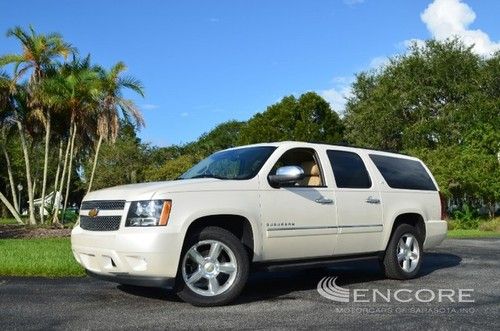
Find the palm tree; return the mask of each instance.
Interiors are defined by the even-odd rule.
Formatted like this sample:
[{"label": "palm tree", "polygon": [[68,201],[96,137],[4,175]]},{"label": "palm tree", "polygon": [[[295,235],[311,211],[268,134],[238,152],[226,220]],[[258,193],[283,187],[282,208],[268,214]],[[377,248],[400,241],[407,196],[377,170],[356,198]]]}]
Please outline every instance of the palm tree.
[{"label": "palm tree", "polygon": [[[14,64],[15,81],[31,70],[28,92],[30,98],[29,105],[37,110],[38,107],[40,113],[39,117],[42,121],[45,127],[45,139],[44,162],[42,189],[40,216],[43,222],[45,207],[45,196],[47,180],[48,162],[49,148],[51,132],[51,115],[50,108],[41,111],[43,106],[35,96],[34,92],[38,85],[45,75],[45,71],[53,65],[54,60],[61,56],[65,58],[71,53],[75,53],[75,49],[69,44],[64,41],[61,35],[56,33],[42,34],[37,34],[31,25],[28,32],[21,28],[18,26],[7,31],[7,36],[16,38],[21,44],[23,50],[21,54],[10,54],[0,57],[0,65],[10,64]],[[30,221],[34,223],[33,191],[30,194]],[[31,176],[28,176],[28,181],[31,181]]]},{"label": "palm tree", "polygon": [[5,157],[6,165],[12,197],[13,206],[4,194],[0,191],[0,199],[6,206],[19,224],[24,224],[19,215],[20,210],[16,198],[16,193],[15,189],[16,187],[13,176],[10,158],[5,145],[6,139],[6,131],[8,130],[11,104],[11,95],[12,79],[4,72],[0,71],[0,131],[1,129],[0,143],[4,157]]},{"label": "palm tree", "polygon": [[[24,157],[27,182],[27,188],[29,200],[31,203],[33,200],[33,195],[31,175],[31,168],[26,140],[24,123],[26,118],[25,86],[17,85],[14,79],[10,78],[7,74],[3,73],[1,81],[2,88],[3,120],[4,125],[6,122],[15,123],[19,134]],[[9,174],[11,174],[10,163],[7,151],[3,145],[3,151],[6,161]],[[32,202],[30,205],[30,213],[29,224],[35,224],[35,221]],[[13,180],[10,181],[13,198],[15,201],[15,191],[12,187],[14,185]],[[3,126],[1,130],[6,130],[6,126]],[[3,131],[1,135],[5,135]],[[9,175],[9,180],[10,180],[11,175]]]},{"label": "palm tree", "polygon": [[[2,137],[2,150],[6,161],[7,171],[11,188],[12,199],[15,202],[13,207],[3,193],[0,199],[7,207],[15,218],[20,224],[24,224],[19,215],[20,210],[20,206],[17,206],[16,199],[15,185],[12,173],[9,155],[5,146],[6,136],[6,132],[9,128],[10,124],[15,123],[19,131],[24,155],[25,159],[26,173],[30,174],[30,168],[29,159],[26,161],[27,152],[27,148],[21,116],[23,104],[23,99],[22,86],[17,86],[14,81],[5,73],[1,71],[0,76],[0,119]],[[28,182],[28,187],[32,184],[30,180]]]},{"label": "palm tree", "polygon": [[7,132],[10,127],[10,120],[9,122],[11,104],[10,93],[11,79],[6,72],[0,72],[0,127],[1,133],[0,138],[2,150],[5,159],[9,182],[11,189],[12,199],[14,204],[14,208],[19,212],[20,212],[16,197],[15,185],[12,170],[10,159],[6,146],[5,142],[7,141]]},{"label": "palm tree", "polygon": [[[59,190],[62,194],[64,185],[66,184],[64,199],[63,216],[66,208],[70,187],[75,147],[75,139],[78,134],[78,129],[83,128],[87,129],[89,122],[88,118],[97,107],[99,103],[100,91],[99,68],[91,65],[89,56],[82,59],[73,56],[72,61],[63,64],[59,69],[59,73],[45,82],[45,87],[51,96],[48,102],[53,107],[66,110],[69,115],[68,135],[66,149],[61,177],[59,182],[60,188]],[[58,223],[57,214],[55,212],[53,222]],[[89,130],[82,130],[83,133]]]},{"label": "palm tree", "polygon": [[50,67],[55,59],[61,56],[65,58],[76,51],[72,46],[64,41],[61,35],[57,33],[41,34],[37,34],[32,26],[29,27],[29,31],[25,31],[21,27],[17,26],[7,31],[7,37],[15,37],[21,44],[24,51],[20,54],[8,54],[0,57],[0,64],[2,65],[14,63],[14,70],[16,74],[15,81],[26,73],[31,70],[32,72],[30,77],[35,83],[43,77],[45,68]]},{"label": "palm tree", "polygon": [[123,98],[122,89],[129,89],[144,97],[144,90],[140,81],[130,76],[123,76],[123,72],[127,69],[126,65],[122,62],[118,62],[108,71],[101,69],[100,74],[100,78],[101,98],[97,116],[97,135],[99,136],[95,152],[91,174],[88,186],[87,193],[91,191],[100,149],[103,139],[114,142],[118,134],[120,123],[119,119],[120,115],[127,121],[133,120],[138,128],[143,127],[145,123],[142,115],[139,109],[132,100]]},{"label": "palm tree", "polygon": [[15,92],[12,96],[14,104],[13,108],[13,118],[17,127],[23,153],[25,166],[29,206],[29,224],[33,225],[36,224],[34,209],[34,187],[32,178],[31,163],[29,152],[28,143],[26,135],[26,124],[28,121],[29,111],[27,85],[18,85]]}]

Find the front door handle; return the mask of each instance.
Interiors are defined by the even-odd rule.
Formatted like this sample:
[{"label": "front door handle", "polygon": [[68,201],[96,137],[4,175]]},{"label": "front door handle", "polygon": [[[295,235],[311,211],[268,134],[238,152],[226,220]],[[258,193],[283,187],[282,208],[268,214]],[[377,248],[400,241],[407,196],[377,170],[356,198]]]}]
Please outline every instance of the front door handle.
[{"label": "front door handle", "polygon": [[374,198],[371,196],[367,198],[366,201],[367,203],[374,204],[380,204],[380,199],[376,198]]},{"label": "front door handle", "polygon": [[317,203],[324,204],[332,204],[334,200],[322,197],[319,198],[315,199],[316,204]]}]

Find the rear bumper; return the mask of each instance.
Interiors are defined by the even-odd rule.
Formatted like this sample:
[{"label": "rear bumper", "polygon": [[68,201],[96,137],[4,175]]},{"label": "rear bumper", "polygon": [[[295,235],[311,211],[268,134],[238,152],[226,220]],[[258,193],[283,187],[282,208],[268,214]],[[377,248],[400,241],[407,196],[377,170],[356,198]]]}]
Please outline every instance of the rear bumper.
[{"label": "rear bumper", "polygon": [[434,247],[438,245],[446,238],[447,232],[447,221],[443,220],[430,220],[425,223],[426,227],[426,236],[424,244],[425,249]]},{"label": "rear bumper", "polygon": [[148,287],[155,287],[169,289],[173,289],[175,285],[175,278],[165,277],[134,276],[127,274],[100,274],[96,273],[86,270],[86,272],[89,276],[106,281],[129,285]]}]

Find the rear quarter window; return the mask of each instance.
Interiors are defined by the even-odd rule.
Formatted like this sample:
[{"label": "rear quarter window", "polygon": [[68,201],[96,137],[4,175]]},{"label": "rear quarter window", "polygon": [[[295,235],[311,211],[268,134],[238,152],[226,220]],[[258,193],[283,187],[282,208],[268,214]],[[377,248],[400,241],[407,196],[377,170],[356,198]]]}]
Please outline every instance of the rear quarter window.
[{"label": "rear quarter window", "polygon": [[391,188],[417,190],[422,190],[437,191],[436,186],[421,162],[418,161],[401,158],[370,154],[369,156],[384,178],[387,183]]}]

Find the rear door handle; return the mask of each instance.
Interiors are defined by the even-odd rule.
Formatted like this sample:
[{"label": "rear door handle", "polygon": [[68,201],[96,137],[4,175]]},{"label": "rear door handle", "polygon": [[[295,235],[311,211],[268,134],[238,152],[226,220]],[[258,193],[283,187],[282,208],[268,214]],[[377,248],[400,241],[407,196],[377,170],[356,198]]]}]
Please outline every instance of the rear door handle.
[{"label": "rear door handle", "polygon": [[317,203],[324,204],[333,204],[333,200],[331,199],[326,198],[322,197],[315,199],[316,204]]},{"label": "rear door handle", "polygon": [[371,196],[367,198],[366,201],[367,203],[374,204],[380,204],[380,199],[376,198],[374,198]]}]

